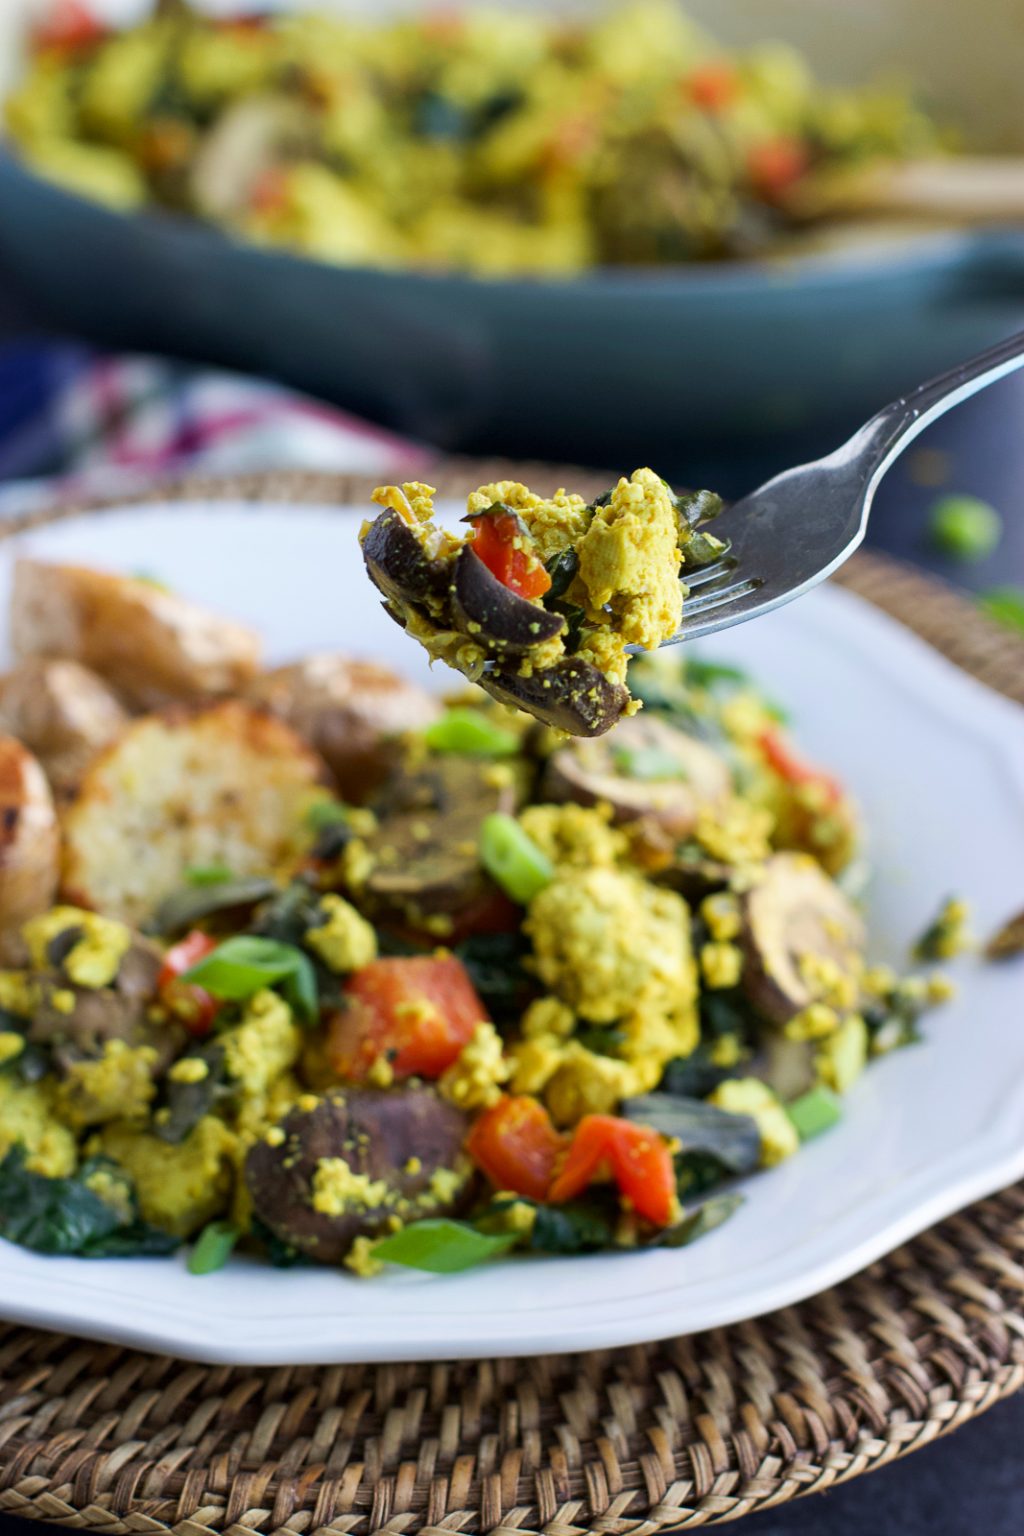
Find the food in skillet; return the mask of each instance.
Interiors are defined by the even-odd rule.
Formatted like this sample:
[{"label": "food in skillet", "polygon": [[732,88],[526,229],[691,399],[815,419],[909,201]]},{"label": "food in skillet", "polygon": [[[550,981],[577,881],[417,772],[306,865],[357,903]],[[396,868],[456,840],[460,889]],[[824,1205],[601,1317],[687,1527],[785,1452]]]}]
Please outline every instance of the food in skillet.
[{"label": "food in skillet", "polygon": [[[0,683],[5,838],[0,851],[0,1235],[46,1254],[164,1254],[187,1242],[194,1273],[219,1267],[238,1243],[284,1265],[306,1260],[372,1274],[388,1261],[446,1273],[510,1251],[570,1253],[688,1242],[726,1218],[739,1199],[729,1181],[786,1158],[840,1116],[839,1099],[873,1057],[916,1038],[917,1017],[949,990],[939,977],[902,979],[865,961],[863,919],[843,887],[858,853],[856,814],[837,779],[799,757],[773,706],[737,670],[676,653],[634,660],[628,682],[645,709],[599,739],[567,740],[472,688],[446,706],[374,664],[321,655],[263,672],[257,637],[148,582],[26,561],[17,566],[11,617],[16,666]],[[963,912],[941,912],[943,954]]]},{"label": "food in skillet", "polygon": [[545,500],[514,481],[482,486],[468,496],[467,534],[458,536],[433,524],[433,488],[418,482],[378,488],[373,499],[385,508],[360,534],[368,574],[384,595],[387,612],[435,658],[445,661],[496,698],[572,735],[597,737],[638,708],[627,687],[628,646],[650,651],[679,631],[687,572],[717,559],[727,547],[701,526],[721,511],[722,500],[706,490],[677,496],[663,479],[645,467],[591,503],[562,490]]},{"label": "food in skillet", "polygon": [[315,12],[218,21],[166,0],[149,19],[125,31],[106,31],[84,0],[57,0],[52,17],[36,31],[27,75],[6,103],[7,130],[28,164],[47,177],[121,209],[152,203],[209,219],[238,236],[343,263],[459,269],[485,273],[571,273],[596,265],[677,263],[757,254],[783,245],[816,207],[832,218],[857,211],[863,175],[935,150],[937,133],[900,90],[824,88],[793,49],[770,43],[731,56],[700,33],[671,0],[639,0],[586,20],[478,9],[437,11],[371,24]]}]

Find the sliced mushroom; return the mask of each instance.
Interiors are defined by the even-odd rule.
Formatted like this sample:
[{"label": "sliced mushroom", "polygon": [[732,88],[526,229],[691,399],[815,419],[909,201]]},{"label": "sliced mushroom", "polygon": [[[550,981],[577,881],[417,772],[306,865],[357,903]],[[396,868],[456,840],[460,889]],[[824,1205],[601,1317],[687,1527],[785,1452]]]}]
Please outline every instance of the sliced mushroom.
[{"label": "sliced mushroom", "polygon": [[700,808],[718,803],[730,792],[731,780],[728,764],[710,746],[678,730],[657,717],[640,715],[621,721],[613,737],[595,741],[572,742],[553,754],[548,763],[543,786],[544,796],[557,801],[571,800],[588,806],[600,802],[611,804],[617,821],[632,821],[642,817],[659,825],[676,837],[685,837],[694,829]]},{"label": "sliced mushroom", "polygon": [[230,219],[248,208],[261,178],[311,138],[313,125],[310,110],[299,101],[284,96],[262,95],[242,98],[229,106],[203,138],[192,168],[189,187],[195,208],[206,217],[216,220]]},{"label": "sliced mushroom", "polygon": [[451,589],[453,615],[460,628],[466,633],[484,642],[499,655],[520,654],[561,634],[566,627],[564,618],[513,592],[490,571],[470,545],[464,545],[455,561]]},{"label": "sliced mushroom", "polygon": [[41,766],[26,748],[11,736],[0,736],[0,931],[16,930],[31,916],[46,909],[55,896],[59,873],[60,840],[53,798]]},{"label": "sliced mushroom", "polygon": [[388,811],[375,833],[365,840],[373,867],[359,893],[360,902],[381,923],[435,932],[448,938],[465,931],[464,919],[485,908],[496,890],[479,863],[478,846],[480,822],[491,812],[513,813],[526,797],[525,767],[503,764],[507,772],[495,775],[478,761],[451,756],[431,758],[420,768],[398,772],[388,784],[380,802]]},{"label": "sliced mushroom", "polygon": [[[59,934],[51,945],[50,957],[53,968],[39,977],[39,1001],[27,1035],[31,1043],[52,1046],[56,1065],[64,1068],[76,1061],[99,1055],[108,1041],[119,1040],[133,1046],[150,1045],[156,1052],[154,1075],[162,1075],[182,1046],[183,1030],[171,1023],[153,1023],[148,1013],[157,993],[157,982],[163,959],[159,946],[136,934],[110,986],[86,989],[72,984],[61,968],[61,962],[80,932],[72,927]],[[69,996],[74,999],[69,1011],[67,1004]]]},{"label": "sliced mushroom", "polygon": [[327,763],[344,799],[359,804],[381,785],[394,761],[396,736],[423,729],[442,713],[438,699],[376,663],[322,652],[257,677],[247,696],[287,722],[313,745]]},{"label": "sliced mushroom", "polygon": [[66,793],[75,789],[91,759],[114,739],[129,717],[118,698],[100,677],[75,661],[27,658],[0,680],[0,727],[21,741],[38,759],[55,791]]},{"label": "sliced mushroom", "polygon": [[757,1050],[744,1068],[744,1075],[756,1077],[768,1085],[785,1104],[814,1088],[817,1080],[816,1059],[820,1042],[808,1040],[793,1041],[776,1032],[766,1032]]},{"label": "sliced mushroom", "polygon": [[805,975],[802,962],[820,960],[834,964],[843,974],[854,976],[866,940],[863,921],[851,903],[809,855],[779,852],[766,862],[762,879],[745,896],[743,945],[745,952],[743,986],[752,1005],[767,1021],[780,1027],[820,998],[812,980]]},{"label": "sliced mushroom", "polygon": [[447,601],[451,570],[451,561],[432,557],[417,533],[396,510],[389,508],[376,517],[367,530],[362,542],[363,557],[370,577],[389,602],[403,609],[409,605],[439,610]]},{"label": "sliced mushroom", "polygon": [[479,680],[481,686],[501,703],[526,711],[545,723],[575,736],[594,737],[602,735],[618,722],[629,702],[629,694],[624,686],[610,682],[595,666],[574,656],[567,656],[550,667],[524,677],[509,668],[485,671]]},{"label": "sliced mushroom", "polygon": [[[294,1109],[283,1122],[284,1140],[276,1147],[263,1140],[249,1150],[244,1175],[258,1216],[280,1240],[324,1264],[340,1264],[357,1236],[383,1235],[393,1217],[409,1222],[417,1217],[451,1214],[463,1207],[473,1173],[461,1149],[469,1122],[461,1112],[424,1087],[395,1092],[362,1090],[328,1092],[312,1110]],[[353,1189],[347,1197],[338,1192],[337,1209],[315,1209],[318,1169],[324,1160],[338,1160],[351,1170]],[[455,1176],[446,1178],[442,1194],[435,1176],[443,1170]]]}]

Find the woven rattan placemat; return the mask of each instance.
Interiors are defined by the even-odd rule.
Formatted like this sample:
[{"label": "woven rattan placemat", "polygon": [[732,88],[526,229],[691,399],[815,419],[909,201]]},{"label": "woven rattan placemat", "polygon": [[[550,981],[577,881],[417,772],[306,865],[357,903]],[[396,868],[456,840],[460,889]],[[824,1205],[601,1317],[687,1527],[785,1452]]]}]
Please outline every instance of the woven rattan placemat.
[{"label": "woven rattan placemat", "polygon": [[[730,1519],[850,1479],[930,1442],[1024,1385],[1024,1185],[973,1205],[836,1288],[794,1307],[737,1326],[652,1345],[575,1356],[398,1365],[256,1369],[207,1367],[17,1327],[0,1327],[0,1511],[109,1532],[251,1533],[396,1533],[542,1531],[548,1536],[593,1532],[640,1536]],[[859,555],[839,578],[995,688],[1024,703],[1024,643],[983,619],[970,603],[929,579],[878,556]],[[178,485],[172,496],[352,502],[368,495],[363,479],[284,474]],[[510,466],[452,465],[433,477],[451,492],[510,472]],[[539,486],[570,477],[537,469]]]}]

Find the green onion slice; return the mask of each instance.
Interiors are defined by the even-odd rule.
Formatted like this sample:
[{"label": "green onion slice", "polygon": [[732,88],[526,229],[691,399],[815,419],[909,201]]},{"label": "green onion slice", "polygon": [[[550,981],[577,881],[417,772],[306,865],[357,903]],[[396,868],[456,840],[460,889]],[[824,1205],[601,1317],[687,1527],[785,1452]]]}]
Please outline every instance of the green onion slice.
[{"label": "green onion slice", "polygon": [[440,718],[424,729],[423,736],[426,744],[435,751],[466,756],[488,758],[512,756],[519,752],[520,740],[515,733],[498,725],[481,711],[471,708],[456,707],[450,709]]},{"label": "green onion slice", "polygon": [[514,817],[500,813],[493,813],[485,818],[481,824],[479,848],[481,861],[486,870],[511,899],[522,905],[528,905],[553,879],[554,869],[549,859],[526,834]]},{"label": "green onion slice", "polygon": [[205,1275],[221,1269],[227,1262],[241,1234],[238,1228],[231,1223],[223,1221],[213,1221],[205,1227],[192,1249],[187,1262],[188,1272],[194,1275]]},{"label": "green onion slice", "polygon": [[786,1106],[786,1111],[801,1140],[806,1141],[828,1130],[842,1119],[842,1110],[840,1100],[832,1091],[822,1085],[810,1090]]}]

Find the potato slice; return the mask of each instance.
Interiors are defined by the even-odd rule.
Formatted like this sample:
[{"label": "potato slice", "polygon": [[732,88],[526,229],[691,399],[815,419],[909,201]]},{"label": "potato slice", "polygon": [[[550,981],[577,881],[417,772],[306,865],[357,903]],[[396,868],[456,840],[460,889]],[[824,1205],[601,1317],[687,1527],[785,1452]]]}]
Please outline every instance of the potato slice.
[{"label": "potato slice", "polygon": [[0,932],[15,930],[28,918],[48,907],[55,896],[59,874],[60,838],[52,794],[40,764],[22,744],[10,736],[0,736]]},{"label": "potato slice", "polygon": [[36,755],[52,787],[60,794],[74,790],[92,758],[115,738],[129,717],[116,695],[95,673],[75,662],[34,657],[25,660],[0,680],[0,728],[7,731]]},{"label": "potato slice", "polygon": [[230,700],[190,713],[179,711],[137,720],[92,765],[65,820],[63,886],[67,899],[136,925],[145,920],[192,866],[223,865],[237,875],[290,874],[309,842],[305,815],[326,772],[322,761],[287,725],[240,701]]},{"label": "potato slice", "polygon": [[435,697],[377,663],[330,653],[319,653],[256,677],[246,695],[292,725],[325,759],[345,800],[360,802],[383,782],[396,757],[395,739],[404,732],[422,730],[441,714],[441,704]]},{"label": "potato slice", "polygon": [[147,709],[240,691],[256,672],[260,657],[260,641],[251,631],[153,583],[76,566],[20,560],[15,567],[11,607],[11,641],[16,657],[44,656],[72,659],[96,671],[134,708]]}]

